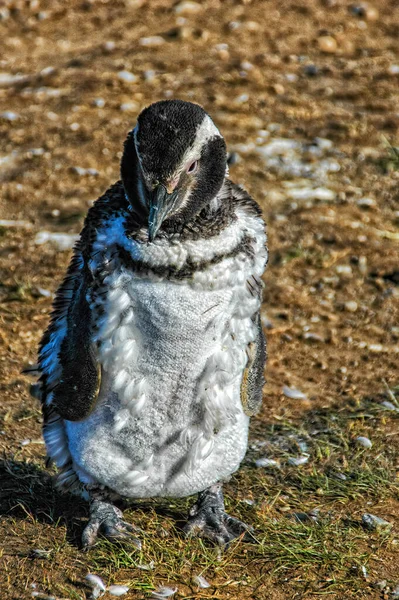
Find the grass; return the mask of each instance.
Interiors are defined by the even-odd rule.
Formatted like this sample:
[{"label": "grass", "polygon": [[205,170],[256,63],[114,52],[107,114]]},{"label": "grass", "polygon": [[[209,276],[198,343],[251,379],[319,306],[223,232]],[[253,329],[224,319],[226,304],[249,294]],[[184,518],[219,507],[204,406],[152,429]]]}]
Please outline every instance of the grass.
[{"label": "grass", "polygon": [[[2,574],[10,580],[12,568],[16,565],[29,581],[35,576],[41,588],[58,597],[76,599],[85,597],[84,577],[89,571],[99,574],[106,583],[128,584],[143,599],[160,584],[179,587],[179,598],[227,598],[231,589],[242,598],[263,598],[264,586],[277,584],[288,593],[330,595],[345,591],[348,597],[360,598],[370,588],[366,575],[375,568],[377,556],[393,549],[394,532],[383,535],[366,531],[361,524],[361,513],[374,511],[379,514],[378,506],[383,500],[397,508],[399,499],[399,481],[396,475],[397,448],[384,446],[383,428],[397,424],[398,413],[387,410],[372,399],[359,403],[349,403],[340,410],[311,410],[306,421],[290,418],[272,426],[258,426],[247,462],[226,487],[226,506],[228,511],[254,526],[258,543],[246,544],[236,541],[225,553],[197,539],[186,539],[180,529],[192,499],[136,502],[125,510],[126,519],[141,528],[142,550],[128,545],[113,545],[103,540],[87,555],[76,548],[88,510],[85,504],[57,494],[52,487],[50,477],[35,462],[4,461],[0,466],[2,482],[1,503],[7,526],[3,559],[7,565]],[[265,454],[280,460],[280,469],[269,470],[253,467],[253,458]],[[308,463],[299,467],[289,466],[287,457],[302,450],[304,443],[310,458]],[[360,433],[372,437],[374,444],[371,450],[358,449],[353,440]],[[66,570],[63,583],[41,575],[61,569]],[[202,590],[192,581],[195,575],[201,575],[212,585]],[[32,559],[32,548],[49,551],[47,557]],[[316,508],[320,511],[316,522],[309,518],[309,511]],[[25,532],[23,543],[18,533],[22,524]],[[396,389],[388,391],[396,398]]]}]

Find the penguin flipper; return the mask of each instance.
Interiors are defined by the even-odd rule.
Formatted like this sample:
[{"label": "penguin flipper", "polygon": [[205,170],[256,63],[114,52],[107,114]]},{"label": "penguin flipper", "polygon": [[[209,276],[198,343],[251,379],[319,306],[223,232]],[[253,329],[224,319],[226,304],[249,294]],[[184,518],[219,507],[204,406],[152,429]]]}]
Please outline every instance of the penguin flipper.
[{"label": "penguin flipper", "polygon": [[39,366],[41,371],[42,395],[42,402],[54,408],[61,418],[72,421],[78,421],[87,417],[93,409],[97,398],[100,385],[100,370],[92,337],[92,326],[91,311],[87,296],[91,280],[91,274],[82,256],[78,242],[66,278],[57,293],[51,320],[49,327],[43,338],[39,356]]},{"label": "penguin flipper", "polygon": [[257,336],[255,340],[249,344],[247,348],[248,360],[247,364],[244,370],[241,385],[241,401],[243,406],[244,412],[247,416],[254,416],[259,410],[262,403],[262,389],[265,382],[264,375],[264,370],[266,359],[266,342],[261,323],[259,311],[256,316]]}]

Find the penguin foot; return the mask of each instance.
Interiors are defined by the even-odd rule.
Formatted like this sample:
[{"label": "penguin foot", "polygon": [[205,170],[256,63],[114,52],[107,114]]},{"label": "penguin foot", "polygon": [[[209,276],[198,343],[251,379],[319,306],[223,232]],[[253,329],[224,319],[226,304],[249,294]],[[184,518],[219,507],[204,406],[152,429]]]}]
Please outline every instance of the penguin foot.
[{"label": "penguin foot", "polygon": [[94,546],[98,539],[99,534],[113,542],[121,542],[125,541],[131,543],[139,549],[141,548],[141,541],[132,535],[140,530],[122,519],[123,515],[122,511],[109,502],[102,500],[95,500],[91,503],[90,510],[90,519],[83,532],[82,537],[83,550],[87,550]]},{"label": "penguin foot", "polygon": [[189,513],[190,517],[184,528],[184,530],[188,536],[193,537],[198,536],[209,540],[221,546],[226,546],[234,539],[241,537],[243,541],[253,542],[257,541],[253,534],[253,528],[247,525],[238,519],[227,514],[225,510],[222,488],[221,484],[217,484],[200,493],[197,501],[191,509]]}]

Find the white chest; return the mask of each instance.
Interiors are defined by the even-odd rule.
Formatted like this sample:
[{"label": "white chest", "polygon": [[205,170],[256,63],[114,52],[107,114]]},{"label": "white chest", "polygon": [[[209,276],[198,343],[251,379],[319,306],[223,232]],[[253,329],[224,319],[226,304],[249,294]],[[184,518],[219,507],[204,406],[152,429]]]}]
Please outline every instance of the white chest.
[{"label": "white chest", "polygon": [[[168,264],[181,265],[189,258],[204,256],[211,261],[207,268],[195,271],[191,278],[175,281],[136,274],[124,267],[115,267],[104,281],[104,288],[92,297],[92,310],[101,316],[95,338],[102,372],[102,381],[98,402],[92,414],[80,423],[66,422],[69,447],[76,471],[82,481],[102,483],[122,495],[134,497],[191,495],[228,476],[237,469],[246,451],[249,420],[241,407],[240,386],[247,359],[247,345],[257,337],[253,317],[259,309],[260,299],[252,295],[246,281],[253,275],[261,276],[265,263],[264,237],[257,234],[263,224],[255,222],[253,234],[257,242],[254,258],[243,252],[213,263],[212,256],[230,251],[244,233],[237,225],[228,236],[225,231],[220,240],[159,248],[152,254],[123,239],[123,243],[134,259],[140,258],[157,265]],[[120,223],[115,224],[115,236],[119,235]],[[105,248],[99,235],[99,248]]]}]

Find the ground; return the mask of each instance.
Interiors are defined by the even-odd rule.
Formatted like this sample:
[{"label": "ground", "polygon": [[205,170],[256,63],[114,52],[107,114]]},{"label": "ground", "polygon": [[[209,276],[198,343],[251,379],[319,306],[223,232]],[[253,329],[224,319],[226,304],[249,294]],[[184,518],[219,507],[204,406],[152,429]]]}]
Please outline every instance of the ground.
[{"label": "ground", "polygon": [[[198,3],[134,0],[7,0],[0,5],[0,34],[3,44],[0,65],[1,274],[0,279],[1,323],[0,490],[0,587],[2,600],[48,597],[77,599],[91,596],[83,578],[91,571],[107,582],[129,585],[128,598],[146,598],[161,584],[177,590],[173,598],[204,598],[273,600],[330,597],[335,599],[390,598],[399,582],[399,466],[398,395],[399,332],[398,321],[399,159],[395,147],[399,139],[399,6],[395,0],[381,0],[373,5],[335,0],[208,0]],[[259,544],[234,543],[225,553],[196,540],[185,540],[180,526],[191,500],[158,502],[146,501],[126,510],[127,519],[143,529],[141,552],[133,547],[113,547],[104,541],[89,553],[82,553],[78,543],[88,510],[84,503],[53,491],[50,471],[45,469],[39,405],[29,394],[29,380],[19,371],[35,361],[38,342],[47,323],[53,294],[69,261],[70,251],[60,249],[60,240],[44,242],[43,232],[77,234],[89,205],[118,177],[122,143],[142,106],[166,96],[201,102],[225,135],[231,156],[231,179],[242,184],[261,203],[268,226],[270,260],[266,274],[262,317],[268,339],[268,363],[263,409],[253,420],[249,452],[242,467],[225,488],[228,511],[254,525]],[[361,522],[365,512],[384,518],[393,528],[371,533]],[[201,574],[211,586],[203,589],[192,578]],[[276,462],[260,466],[254,463],[262,457]]]}]

